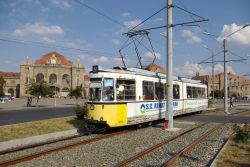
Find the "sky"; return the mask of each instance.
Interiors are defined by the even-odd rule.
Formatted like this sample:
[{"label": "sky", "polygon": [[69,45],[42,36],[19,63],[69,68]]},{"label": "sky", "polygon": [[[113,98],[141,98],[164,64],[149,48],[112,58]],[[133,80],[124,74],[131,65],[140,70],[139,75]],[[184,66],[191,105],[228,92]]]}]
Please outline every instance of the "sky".
[{"label": "sky", "polygon": [[[119,52],[123,55],[125,63],[127,67],[139,67],[138,56],[141,56],[141,62],[143,66],[150,65],[156,56],[155,63],[166,68],[166,44],[167,40],[165,27],[167,13],[165,8],[167,0],[107,0],[103,1],[99,0],[0,0],[0,58],[1,60],[0,71],[13,72],[19,72],[19,67],[27,56],[34,62],[43,55],[52,51],[57,51],[68,59],[74,62],[79,59],[84,66],[86,71],[90,71],[93,65],[99,65],[103,68],[109,68],[123,65]],[[223,46],[222,41],[226,38],[228,53],[228,60],[237,60],[228,62],[228,71],[240,75],[248,75],[250,79],[250,26],[240,29],[245,25],[250,24],[250,0],[173,0],[173,4],[177,6],[173,8],[173,23],[176,24],[188,22],[203,18],[209,20],[202,22],[193,24],[190,26],[176,25],[173,29],[173,70],[175,75],[190,78],[196,75],[197,71],[201,75],[211,75],[212,69],[212,63],[204,63],[198,64],[204,60],[211,62],[211,56],[214,54],[215,67],[214,65],[215,74],[224,72],[223,64],[219,62],[223,60]],[[164,26],[163,27],[147,31],[148,36],[144,34],[129,37],[126,33],[136,26],[135,30],[140,30]],[[242,62],[237,61],[243,59],[247,59]]]}]

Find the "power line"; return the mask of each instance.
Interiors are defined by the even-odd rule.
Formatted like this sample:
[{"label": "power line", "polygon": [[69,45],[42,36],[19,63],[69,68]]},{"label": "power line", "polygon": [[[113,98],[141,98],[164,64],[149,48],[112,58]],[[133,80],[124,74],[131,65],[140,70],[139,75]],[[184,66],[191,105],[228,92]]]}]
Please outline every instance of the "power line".
[{"label": "power line", "polygon": [[159,13],[167,7],[165,6],[159,10],[144,20],[140,23],[138,24],[134,27],[128,31],[128,32],[132,31],[139,26],[154,16]]},{"label": "power line", "polygon": [[[47,48],[57,48],[65,50],[72,50],[84,53],[92,53],[96,55],[101,55],[101,56],[109,54],[108,55],[110,54],[109,53],[105,53],[103,52],[90,50],[78,48],[73,47],[69,47],[60,45],[57,45],[49,44],[37,41],[31,41],[16,39],[6,38],[0,37],[0,41],[14,43],[25,45],[32,46]],[[105,56],[108,57],[114,57],[116,56]]]},{"label": "power line", "polygon": [[93,7],[90,6],[86,4],[79,0],[76,0],[74,1],[81,5],[87,8],[100,15],[101,16],[102,16],[114,23],[119,25],[123,27],[125,27],[123,24],[117,21],[109,16],[98,10]]}]

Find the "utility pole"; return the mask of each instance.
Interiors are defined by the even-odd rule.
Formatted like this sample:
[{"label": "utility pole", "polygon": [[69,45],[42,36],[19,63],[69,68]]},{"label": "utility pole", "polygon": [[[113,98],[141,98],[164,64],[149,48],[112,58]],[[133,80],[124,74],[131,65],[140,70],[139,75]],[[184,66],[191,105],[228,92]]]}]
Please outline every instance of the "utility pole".
[{"label": "utility pole", "polygon": [[228,83],[227,76],[227,51],[226,46],[227,48],[226,43],[226,39],[223,40],[223,45],[224,51],[223,49],[224,53],[224,111],[227,115],[228,113],[228,90],[227,86],[228,88],[228,84],[227,81]]},{"label": "utility pole", "polygon": [[167,0],[167,61],[166,63],[167,67],[166,66],[167,72],[167,77],[166,75],[167,83],[166,87],[167,91],[167,102],[165,115],[165,119],[166,123],[168,120],[168,128],[169,130],[173,129],[173,74],[172,70],[173,66],[173,33],[172,29],[173,29],[172,10],[173,6],[172,4],[172,0]]}]

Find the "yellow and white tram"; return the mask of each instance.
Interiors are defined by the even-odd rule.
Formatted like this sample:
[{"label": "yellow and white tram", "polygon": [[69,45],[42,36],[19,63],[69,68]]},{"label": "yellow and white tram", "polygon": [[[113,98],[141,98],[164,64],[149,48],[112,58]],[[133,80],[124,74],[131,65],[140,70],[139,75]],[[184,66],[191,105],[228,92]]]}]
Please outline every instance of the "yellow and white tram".
[{"label": "yellow and white tram", "polygon": [[[93,66],[93,70],[90,72],[89,97],[87,105],[88,112],[87,115],[87,120],[106,125],[110,127],[115,127],[131,125],[157,120],[165,118],[166,104],[166,95],[165,90],[166,76],[165,74],[134,68],[121,68],[117,67],[112,69],[99,69],[98,66]],[[179,77],[174,77],[173,86],[173,107],[174,115],[179,115],[192,112],[206,110],[208,106],[207,91],[207,86],[198,81]]]}]

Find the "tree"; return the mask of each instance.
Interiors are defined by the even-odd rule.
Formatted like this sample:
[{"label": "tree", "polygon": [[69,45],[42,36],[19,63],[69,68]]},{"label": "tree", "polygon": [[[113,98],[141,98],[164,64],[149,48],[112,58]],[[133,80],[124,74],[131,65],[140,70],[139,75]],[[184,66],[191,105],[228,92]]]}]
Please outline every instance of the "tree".
[{"label": "tree", "polygon": [[3,96],[4,95],[4,91],[3,88],[6,83],[6,82],[3,77],[0,77],[0,96]]},{"label": "tree", "polygon": [[77,86],[76,89],[74,89],[70,90],[69,96],[72,97],[72,96],[76,98],[76,103],[79,97],[82,97],[82,89],[83,91],[82,85],[79,86]]},{"label": "tree", "polygon": [[33,80],[31,80],[29,85],[27,87],[27,91],[28,91],[30,95],[37,97],[37,104],[39,100],[40,95],[41,96],[44,97],[48,95],[51,95],[53,92],[49,85],[44,81],[42,81],[37,83]]}]

